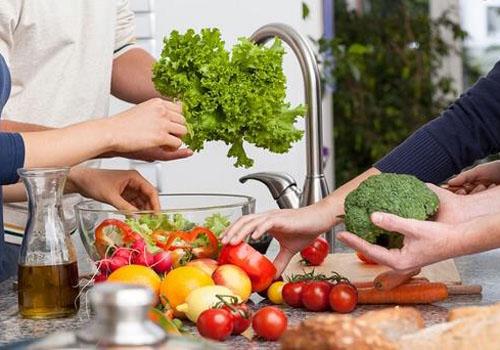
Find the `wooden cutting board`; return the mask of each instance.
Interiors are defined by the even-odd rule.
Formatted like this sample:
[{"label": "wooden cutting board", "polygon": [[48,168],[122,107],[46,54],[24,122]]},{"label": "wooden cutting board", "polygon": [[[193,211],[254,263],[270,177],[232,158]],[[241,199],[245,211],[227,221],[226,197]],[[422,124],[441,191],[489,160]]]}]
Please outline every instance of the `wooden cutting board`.
[{"label": "wooden cutting board", "polygon": [[[361,282],[364,281],[371,281],[379,274],[390,269],[379,265],[368,265],[361,262],[354,253],[335,253],[329,255],[325,260],[321,266],[311,267],[305,266],[299,262],[301,258],[299,253],[296,255],[285,270],[284,276],[288,276],[299,273],[310,272],[313,268],[316,273],[328,274],[333,270],[353,281]],[[443,282],[453,284],[461,284],[462,282],[458,271],[453,259],[449,259],[423,268],[420,276],[428,278],[431,282]]]}]

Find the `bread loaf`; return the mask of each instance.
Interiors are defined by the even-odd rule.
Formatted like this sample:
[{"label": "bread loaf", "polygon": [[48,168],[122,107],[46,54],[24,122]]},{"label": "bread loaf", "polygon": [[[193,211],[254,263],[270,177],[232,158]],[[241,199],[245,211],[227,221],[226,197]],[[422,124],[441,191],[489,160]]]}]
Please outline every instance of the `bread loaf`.
[{"label": "bread loaf", "polygon": [[417,309],[410,307],[397,307],[374,311],[370,311],[362,315],[357,319],[366,321],[366,323],[380,330],[388,339],[393,341],[398,340],[402,335],[413,333],[423,328],[424,328],[424,321],[421,314]]},{"label": "bread loaf", "polygon": [[480,315],[486,316],[497,313],[500,313],[500,303],[488,306],[472,306],[457,308],[450,310],[448,316],[448,321],[453,321],[457,319],[468,317],[472,317]]},{"label": "bread loaf", "polygon": [[385,336],[377,328],[373,327],[366,322],[346,315],[323,315],[321,316],[312,317],[301,322],[297,327],[287,330],[284,335],[280,338],[281,346],[283,350],[371,350],[398,350],[397,346],[394,342],[387,340]]},{"label": "bread loaf", "polygon": [[500,347],[500,313],[493,313],[488,315],[482,314],[457,319],[453,321],[435,325],[427,328],[415,333],[401,337],[398,343],[401,350],[468,350],[472,349],[491,350],[498,350]]}]

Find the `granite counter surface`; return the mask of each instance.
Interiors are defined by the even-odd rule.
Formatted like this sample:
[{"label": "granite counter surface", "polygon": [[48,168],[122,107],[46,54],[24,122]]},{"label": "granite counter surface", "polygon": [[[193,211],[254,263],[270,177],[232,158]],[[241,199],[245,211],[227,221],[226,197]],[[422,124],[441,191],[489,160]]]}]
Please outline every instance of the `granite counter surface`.
[{"label": "granite counter surface", "polygon": [[[430,305],[418,305],[417,307],[422,313],[427,325],[442,322],[446,319],[447,313],[450,308],[468,305],[485,305],[500,301],[500,249],[480,254],[456,259],[457,265],[465,284],[480,284],[484,287],[482,295],[470,296],[454,296],[443,302]],[[17,294],[13,287],[13,279],[0,283],[0,346],[4,346],[11,342],[40,337],[56,331],[77,329],[87,326],[91,320],[84,301],[78,314],[70,318],[54,320],[32,320],[22,319],[17,312]],[[224,343],[228,349],[279,349],[278,343],[255,341],[251,342],[240,336],[232,338]],[[295,324],[306,318],[317,314],[289,308],[285,308],[290,324]],[[353,314],[360,314],[367,311],[384,307],[385,306],[359,306]],[[195,330],[191,326],[190,330],[195,334]]]}]

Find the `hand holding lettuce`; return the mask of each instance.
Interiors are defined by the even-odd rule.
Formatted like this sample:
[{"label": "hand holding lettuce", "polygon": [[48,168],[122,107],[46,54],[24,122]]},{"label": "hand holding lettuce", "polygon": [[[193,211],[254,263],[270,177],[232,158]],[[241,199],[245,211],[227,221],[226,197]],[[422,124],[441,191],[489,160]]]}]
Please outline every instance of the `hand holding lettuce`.
[{"label": "hand holding lettuce", "polygon": [[174,31],[164,39],[164,46],[160,59],[153,67],[153,81],[157,90],[163,95],[182,100],[189,133],[183,140],[194,151],[202,150],[206,141],[222,141],[230,146],[228,156],[236,158],[235,166],[251,167],[254,161],[248,157],[243,147],[243,141],[276,153],[286,153],[293,143],[301,139],[303,132],[295,128],[294,123],[306,112],[303,106],[291,108],[290,104],[285,102],[286,92],[286,79],[282,67],[282,60],[285,52],[278,38],[270,47],[259,46],[244,38],[240,38],[229,53],[225,48],[218,29],[202,29],[198,35],[191,29],[184,34]]}]

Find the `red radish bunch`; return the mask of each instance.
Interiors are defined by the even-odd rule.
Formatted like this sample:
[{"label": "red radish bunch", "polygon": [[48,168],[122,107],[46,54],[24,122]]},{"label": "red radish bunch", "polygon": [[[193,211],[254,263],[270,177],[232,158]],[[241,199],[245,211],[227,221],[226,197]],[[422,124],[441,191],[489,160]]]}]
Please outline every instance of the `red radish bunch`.
[{"label": "red radish bunch", "polygon": [[118,247],[114,252],[110,258],[105,258],[96,262],[98,273],[94,278],[94,282],[96,283],[105,281],[110,273],[125,265],[134,264],[146,266],[153,268],[158,273],[162,274],[170,271],[173,265],[173,261],[171,253],[167,251],[161,251],[154,255],[147,250],[144,240],[138,239],[132,244],[130,248],[124,247]]}]

